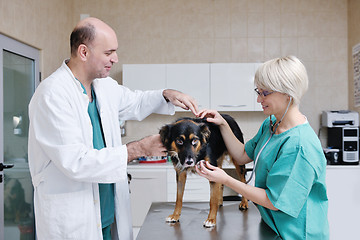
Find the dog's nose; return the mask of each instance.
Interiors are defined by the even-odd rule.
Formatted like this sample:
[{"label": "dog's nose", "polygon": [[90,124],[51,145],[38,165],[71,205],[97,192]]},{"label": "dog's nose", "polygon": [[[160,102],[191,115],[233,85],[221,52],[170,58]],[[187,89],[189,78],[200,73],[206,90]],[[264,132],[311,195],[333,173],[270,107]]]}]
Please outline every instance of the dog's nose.
[{"label": "dog's nose", "polygon": [[188,159],[186,162],[187,165],[192,165],[193,164],[193,160],[192,159]]}]

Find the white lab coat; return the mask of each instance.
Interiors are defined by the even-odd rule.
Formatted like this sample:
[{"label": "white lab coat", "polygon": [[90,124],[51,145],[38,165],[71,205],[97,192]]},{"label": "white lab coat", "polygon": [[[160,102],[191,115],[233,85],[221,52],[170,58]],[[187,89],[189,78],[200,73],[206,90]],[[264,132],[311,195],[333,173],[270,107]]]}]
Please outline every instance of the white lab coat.
[{"label": "white lab coat", "polygon": [[99,150],[93,149],[92,132],[92,125],[87,111],[89,99],[83,92],[82,88],[64,61],[61,67],[39,85],[29,105],[29,163],[34,189],[34,201],[37,239],[42,240],[72,239],[97,240],[102,239],[99,193],[98,188],[98,183],[115,183],[115,209],[116,223],[118,235],[114,239],[132,239],[132,225],[127,177],[127,148],[122,143],[119,122],[119,118],[123,120],[142,120],[151,113],[174,114],[174,106],[163,99],[162,90],[156,91],[134,92],[120,85],[110,77],[94,80],[93,85],[95,92],[105,140],[106,148]]}]

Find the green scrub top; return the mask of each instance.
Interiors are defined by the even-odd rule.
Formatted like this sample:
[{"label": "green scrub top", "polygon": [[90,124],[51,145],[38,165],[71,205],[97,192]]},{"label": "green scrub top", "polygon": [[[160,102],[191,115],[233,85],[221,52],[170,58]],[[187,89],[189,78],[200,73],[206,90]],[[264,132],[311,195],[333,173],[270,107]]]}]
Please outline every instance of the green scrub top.
[{"label": "green scrub top", "polygon": [[[102,228],[105,228],[114,222],[114,211],[115,207],[114,198],[114,184],[113,183],[109,184],[99,184],[100,205],[101,213],[101,218]],[[93,148],[99,150],[105,147],[105,143],[101,123],[101,121],[97,107],[96,100],[96,96],[92,86],[91,87],[92,97],[93,101],[89,102],[88,109],[88,113],[91,120],[92,125],[93,129]],[[86,94],[86,90],[82,84],[81,85],[84,90],[84,94]]]},{"label": "green scrub top", "polygon": [[[280,134],[274,134],[260,155],[255,168],[255,186],[264,189],[268,197],[272,203],[279,211],[274,211],[261,206],[257,206],[264,221],[283,239],[312,239],[316,240],[329,239],[329,229],[327,213],[328,211],[328,202],[325,177],[326,171],[326,160],[319,139],[311,127],[307,122]],[[255,137],[246,143],[245,148],[246,153],[251,159],[255,160],[261,148],[271,136],[269,128],[270,118],[266,118]],[[275,116],[272,121],[276,121]]]}]

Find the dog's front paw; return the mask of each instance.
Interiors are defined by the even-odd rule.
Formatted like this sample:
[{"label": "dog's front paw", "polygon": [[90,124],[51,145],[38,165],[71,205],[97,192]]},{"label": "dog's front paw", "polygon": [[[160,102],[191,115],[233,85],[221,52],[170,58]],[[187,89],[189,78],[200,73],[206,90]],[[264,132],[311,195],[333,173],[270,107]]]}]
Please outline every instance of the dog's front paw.
[{"label": "dog's front paw", "polygon": [[239,210],[244,211],[248,209],[248,202],[249,201],[245,200],[246,201],[242,200],[239,205]]},{"label": "dog's front paw", "polygon": [[166,219],[166,222],[171,223],[179,222],[180,215],[175,214],[171,214],[173,215],[169,215]]},{"label": "dog's front paw", "polygon": [[215,227],[216,223],[216,220],[214,219],[208,219],[204,222],[203,226],[207,228],[211,228]]}]

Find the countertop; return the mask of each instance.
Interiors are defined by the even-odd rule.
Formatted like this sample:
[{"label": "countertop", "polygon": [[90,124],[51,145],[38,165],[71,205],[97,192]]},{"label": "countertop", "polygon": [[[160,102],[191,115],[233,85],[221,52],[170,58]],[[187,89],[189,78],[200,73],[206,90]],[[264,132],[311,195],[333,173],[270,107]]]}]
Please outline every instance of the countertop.
[{"label": "countertop", "polygon": [[[171,162],[161,163],[140,163],[137,161],[133,161],[128,164],[128,169],[172,169],[174,168],[172,163]],[[360,165],[327,165],[326,168],[329,169],[360,169]],[[230,163],[226,161],[224,161],[223,165],[223,169],[234,169],[235,167]],[[246,168],[250,170],[252,170],[253,166],[253,162],[246,164]]]},{"label": "countertop", "polygon": [[260,213],[252,202],[249,202],[249,209],[243,212],[238,209],[239,202],[230,202],[224,201],[224,206],[220,207],[217,216],[217,224],[214,228],[210,229],[203,227],[203,223],[206,219],[209,211],[209,202],[184,202],[181,215],[180,222],[171,224],[165,222],[166,217],[172,213],[175,206],[175,202],[160,202],[152,203],[151,207],[139,232],[136,240],[143,240],[172,239],[185,240],[189,239],[204,240],[209,239],[214,240],[218,239],[235,240],[269,240],[280,239],[261,219]]},{"label": "countertop", "polygon": [[[128,164],[128,169],[170,169],[174,169],[174,167],[172,163],[171,162],[161,163],[140,163],[136,160],[131,162]],[[222,169],[235,169],[234,165],[226,160],[223,163]],[[246,168],[252,170],[253,165],[252,162],[248,164],[246,164]]]}]

